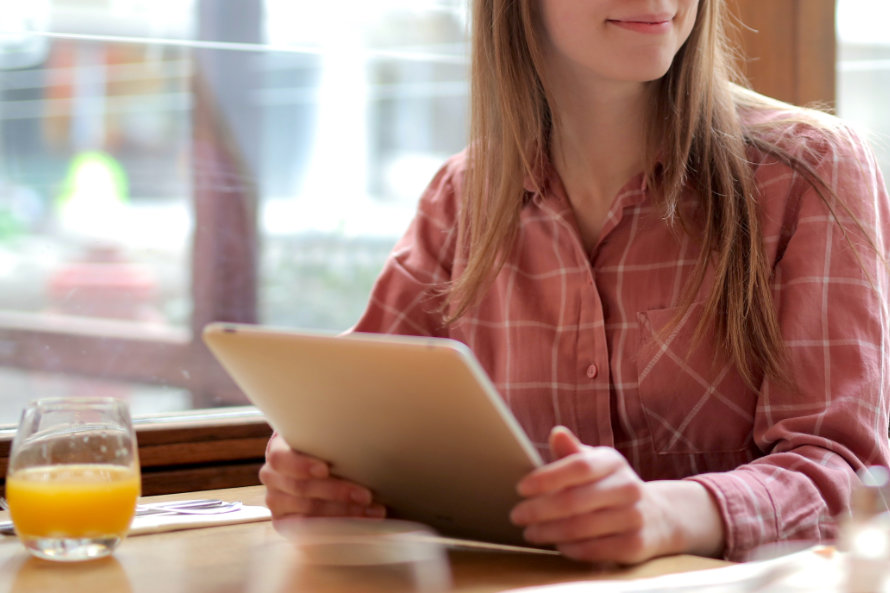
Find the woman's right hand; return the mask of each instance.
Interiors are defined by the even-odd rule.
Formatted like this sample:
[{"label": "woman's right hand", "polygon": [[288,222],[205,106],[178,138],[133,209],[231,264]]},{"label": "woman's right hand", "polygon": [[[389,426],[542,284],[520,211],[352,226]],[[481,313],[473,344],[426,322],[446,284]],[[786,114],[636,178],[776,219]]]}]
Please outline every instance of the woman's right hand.
[{"label": "woman's right hand", "polygon": [[357,484],[331,476],[329,465],[323,461],[295,451],[276,433],[271,438],[266,449],[266,461],[259,473],[260,480],[267,487],[266,502],[275,520],[287,516],[322,517],[370,517],[383,518],[386,513],[385,506],[374,502],[370,490]]}]

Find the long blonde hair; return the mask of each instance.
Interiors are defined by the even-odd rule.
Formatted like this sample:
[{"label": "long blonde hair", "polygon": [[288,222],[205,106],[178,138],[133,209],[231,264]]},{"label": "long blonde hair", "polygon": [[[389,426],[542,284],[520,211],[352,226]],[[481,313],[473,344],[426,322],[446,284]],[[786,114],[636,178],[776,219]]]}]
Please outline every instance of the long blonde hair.
[{"label": "long blonde hair", "polygon": [[[706,222],[701,232],[702,250],[681,308],[689,308],[701,288],[707,272],[713,269],[713,281],[696,334],[711,330],[744,379],[752,388],[763,375],[788,382],[785,352],[770,285],[771,265],[767,260],[758,219],[757,190],[746,152],[749,145],[767,151],[801,172],[830,204],[831,194],[812,166],[741,125],[739,107],[758,104],[735,83],[739,82],[726,39],[724,0],[700,0],[695,26],[665,77],[659,79],[647,143],[647,183],[659,195],[668,221],[677,219],[680,195],[690,184],[702,198]],[[458,229],[459,253],[466,257],[466,267],[449,287],[450,323],[460,318],[479,298],[497,273],[518,234],[519,215],[525,195],[524,180],[534,178],[548,155],[552,118],[546,91],[539,74],[543,63],[536,0],[476,0],[473,11],[471,124],[467,174]],[[661,166],[656,174],[655,164],[658,155]]]}]

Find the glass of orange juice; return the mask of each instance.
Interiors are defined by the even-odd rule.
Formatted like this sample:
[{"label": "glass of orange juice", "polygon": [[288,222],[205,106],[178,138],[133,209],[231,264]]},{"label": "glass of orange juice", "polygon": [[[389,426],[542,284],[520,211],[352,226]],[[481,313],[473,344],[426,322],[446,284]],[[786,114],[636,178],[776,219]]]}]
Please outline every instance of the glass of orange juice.
[{"label": "glass of orange juice", "polygon": [[24,409],[11,449],[6,484],[6,496],[12,520],[19,538],[31,554],[48,560],[75,561],[104,557],[111,553],[127,534],[140,492],[140,474],[135,435],[127,403],[113,398],[50,398],[33,401]]}]

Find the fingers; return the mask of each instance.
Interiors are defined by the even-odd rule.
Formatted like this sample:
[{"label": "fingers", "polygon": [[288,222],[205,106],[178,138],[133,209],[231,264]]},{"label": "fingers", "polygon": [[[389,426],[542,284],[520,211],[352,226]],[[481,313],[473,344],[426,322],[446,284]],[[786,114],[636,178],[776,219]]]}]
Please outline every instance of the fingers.
[{"label": "fingers", "polygon": [[555,461],[530,473],[516,487],[525,499],[514,507],[510,517],[515,524],[524,528],[524,536],[532,545],[554,544],[565,556],[588,561],[635,562],[651,554],[652,545],[644,540],[653,534],[646,515],[650,502],[646,495],[646,485],[633,470],[621,454],[612,448],[584,446],[568,429],[557,427],[550,434],[550,447]]},{"label": "fingers", "polygon": [[294,450],[280,437],[276,435],[271,438],[266,451],[266,463],[272,471],[294,478],[327,478],[329,474],[329,467],[325,462]]},{"label": "fingers", "polygon": [[524,536],[530,543],[539,544],[564,544],[617,535],[637,531],[643,527],[643,514],[637,504],[632,506],[614,507],[595,512],[572,516],[551,521],[533,523],[524,530]]},{"label": "fingers", "polygon": [[572,454],[581,452],[583,445],[569,429],[563,426],[556,426],[551,431],[549,438],[549,445],[555,459],[560,459],[568,456]]},{"label": "fingers", "polygon": [[260,480],[266,487],[266,503],[275,518],[287,515],[312,516],[347,516],[384,517],[386,513],[382,505],[374,503],[372,493],[366,488],[348,481],[336,478],[316,479],[293,478],[274,471],[267,462],[260,471]]},{"label": "fingers", "polygon": [[296,497],[277,490],[267,489],[266,498],[266,504],[276,519],[287,516],[316,517],[359,517],[384,518],[386,514],[385,506],[375,503],[367,505],[338,501]]},{"label": "fingers", "polygon": [[632,506],[642,499],[642,482],[638,480],[634,474],[626,475],[626,472],[617,472],[599,480],[553,491],[526,499],[515,506],[510,516],[513,523],[522,526],[568,518],[587,513],[594,513],[612,508]]},{"label": "fingers", "polygon": [[344,516],[383,517],[386,513],[384,506],[374,503],[371,491],[360,485],[330,475],[330,468],[325,462],[292,449],[285,441],[276,435],[270,439],[266,452],[266,462],[260,470],[259,479],[267,488],[266,503],[275,518],[291,515],[308,516]]},{"label": "fingers", "polygon": [[[618,471],[627,465],[626,461],[615,449],[604,447],[592,447],[582,446],[579,451],[559,459],[533,471],[519,482],[517,486],[518,493],[525,497],[537,496],[545,493],[568,488],[596,481]],[[559,441],[564,436],[560,435],[556,437]]]},{"label": "fingers", "polygon": [[372,502],[372,494],[368,489],[348,481],[336,478],[330,478],[318,479],[307,476],[303,477],[296,477],[276,471],[267,463],[261,468],[259,473],[260,481],[270,490],[274,490],[293,497],[327,500],[366,505]]}]

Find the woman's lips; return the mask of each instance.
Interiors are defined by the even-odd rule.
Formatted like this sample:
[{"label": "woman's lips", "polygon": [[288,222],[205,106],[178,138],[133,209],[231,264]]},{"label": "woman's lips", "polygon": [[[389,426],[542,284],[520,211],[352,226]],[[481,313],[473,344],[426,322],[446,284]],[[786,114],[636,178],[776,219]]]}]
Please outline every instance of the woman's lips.
[{"label": "woman's lips", "polygon": [[666,32],[671,28],[673,19],[669,17],[637,17],[639,18],[621,19],[609,19],[607,22],[618,27],[639,33],[650,34],[660,34]]}]

